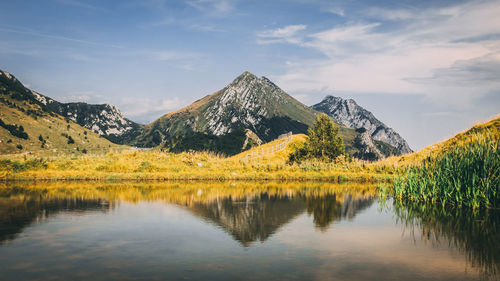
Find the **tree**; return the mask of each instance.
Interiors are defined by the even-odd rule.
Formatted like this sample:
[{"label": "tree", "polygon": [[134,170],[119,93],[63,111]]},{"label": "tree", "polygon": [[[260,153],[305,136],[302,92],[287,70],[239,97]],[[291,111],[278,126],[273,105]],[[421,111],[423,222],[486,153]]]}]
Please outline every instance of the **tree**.
[{"label": "tree", "polygon": [[289,155],[290,162],[299,162],[305,159],[314,158],[320,159],[324,161],[331,161],[336,159],[340,155],[345,154],[345,149],[342,137],[341,138],[338,134],[339,129],[326,114],[322,114],[317,117],[312,127],[308,131],[309,137],[302,147],[299,147]]},{"label": "tree", "polygon": [[309,128],[308,132],[309,136],[308,143],[310,153],[313,158],[318,158],[334,160],[338,155],[344,154],[345,150],[343,140],[338,134],[339,129],[333,122],[326,114],[322,114],[317,117],[312,128]]}]

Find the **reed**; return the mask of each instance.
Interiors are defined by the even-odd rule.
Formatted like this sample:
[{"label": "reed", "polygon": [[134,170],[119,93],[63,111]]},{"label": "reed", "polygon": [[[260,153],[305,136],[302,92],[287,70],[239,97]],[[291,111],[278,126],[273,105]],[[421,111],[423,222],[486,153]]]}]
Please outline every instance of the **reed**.
[{"label": "reed", "polygon": [[418,201],[427,201],[435,203],[450,204],[459,206],[496,208],[500,208],[500,195],[499,191],[500,181],[498,176],[500,172],[500,158],[499,137],[496,132],[484,132],[480,134],[473,134],[465,141],[441,151],[441,153],[429,156],[419,163],[410,165],[399,170],[398,175],[395,180],[393,192],[395,197],[400,199]]}]

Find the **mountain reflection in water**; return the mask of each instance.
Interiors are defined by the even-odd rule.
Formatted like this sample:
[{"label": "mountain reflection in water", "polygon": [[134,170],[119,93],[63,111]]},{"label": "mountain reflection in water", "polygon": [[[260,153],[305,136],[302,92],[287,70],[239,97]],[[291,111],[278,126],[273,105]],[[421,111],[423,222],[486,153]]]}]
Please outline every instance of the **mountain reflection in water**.
[{"label": "mountain reflection in water", "polygon": [[257,185],[248,183],[226,183],[226,185],[207,183],[189,184],[190,188],[183,188],[177,183],[171,183],[125,186],[114,184],[103,186],[88,184],[64,185],[52,183],[41,186],[17,185],[1,188],[0,193],[0,243],[13,238],[26,226],[62,212],[108,211],[121,201],[164,201],[184,206],[194,214],[221,227],[242,245],[247,246],[256,241],[264,241],[278,229],[306,210],[308,214],[313,216],[315,225],[321,229],[325,229],[334,221],[354,217],[357,212],[371,205],[376,195],[374,187],[367,185],[328,186],[324,184],[309,186],[305,184],[298,188],[294,185],[288,186],[286,184],[270,185],[262,189]]},{"label": "mountain reflection in water", "polygon": [[26,227],[35,222],[40,222],[58,214],[62,212],[69,212],[73,213],[99,211],[106,212],[113,208],[113,205],[102,199],[92,199],[70,198],[52,199],[46,200],[42,198],[35,199],[29,198],[23,200],[0,198],[0,244],[13,239]]},{"label": "mountain reflection in water", "polygon": [[[437,279],[458,280],[471,278],[470,269],[483,279],[496,279],[500,268],[500,212],[496,210],[483,210],[475,211],[396,201],[379,202],[377,189],[373,186],[362,184],[294,183],[267,182],[263,183],[235,182],[193,182],[137,183],[46,183],[42,185],[26,183],[0,183],[0,262],[9,262],[2,259],[2,249],[20,240],[26,240],[23,233],[38,225],[51,224],[52,218],[64,217],[101,216],[109,217],[108,222],[125,229],[123,233],[129,240],[118,236],[94,237],[109,243],[114,243],[132,246],[133,237],[147,233],[131,225],[127,226],[128,217],[141,210],[132,206],[138,205],[153,213],[155,204],[171,206],[183,212],[174,216],[179,222],[169,221],[164,227],[163,234],[182,237],[189,243],[195,243],[195,237],[209,239],[193,228],[191,234],[181,231],[178,236],[175,229],[183,226],[182,221],[196,219],[223,231],[242,248],[252,249],[254,245],[273,245],[284,239],[300,249],[307,249],[295,258],[307,257],[312,263],[300,270],[316,270],[312,260],[327,258],[323,255],[337,249],[344,255],[334,257],[337,262],[328,267],[332,271],[346,259],[350,261],[346,266],[351,271],[361,266],[363,274],[369,274],[370,268],[383,278],[397,280],[411,274],[411,267],[404,263],[392,264],[400,257],[406,260],[409,251],[422,251],[427,248],[448,250],[452,253],[458,252],[468,265],[463,272]],[[310,236],[322,235],[310,233],[311,224],[303,224],[305,218],[309,218],[314,228],[325,235],[316,237],[325,241],[317,249],[303,232]],[[156,247],[175,247],[169,240],[150,240],[154,247],[140,247],[141,251],[154,253]],[[62,233],[67,241],[56,241],[55,245],[67,243],[78,243],[82,237],[71,236],[75,229]],[[357,257],[364,247],[371,247],[372,243],[380,243],[375,252],[368,251]],[[406,242],[399,245],[409,233],[413,238],[414,248]],[[88,221],[78,229],[102,227]],[[387,223],[378,226],[388,215],[392,221],[389,233]],[[56,229],[67,226],[72,220],[56,223]],[[451,270],[451,260],[442,261],[444,269]],[[189,247],[178,244],[175,251],[189,251]],[[149,213],[145,213],[137,222],[150,221]],[[272,256],[276,246],[271,246],[265,256]],[[221,264],[237,262],[232,258],[221,260]],[[416,254],[414,264],[424,264]],[[400,241],[394,240],[394,231],[399,232]],[[347,228],[344,221],[353,222],[353,228]],[[252,279],[248,276],[230,275],[235,278]],[[372,241],[365,244],[354,244],[364,239]],[[302,279],[303,275],[287,276],[292,279]],[[224,247],[216,249],[230,256]],[[384,276],[398,269],[398,275]],[[376,263],[381,258],[386,258],[388,262]],[[43,232],[50,242],[50,232]],[[188,255],[185,262],[192,261],[193,257]],[[366,279],[367,275],[360,275],[358,280]],[[147,243],[148,239],[143,237],[140,241]],[[269,262],[283,262],[281,258]],[[343,272],[341,268],[334,271],[339,274]],[[290,232],[284,237],[279,237],[284,232]],[[278,241],[269,238],[278,235]],[[22,253],[30,248],[20,248]],[[262,278],[272,278],[262,273]],[[0,265],[0,279],[2,279],[2,269]],[[364,217],[360,225],[359,216]],[[234,249],[229,252],[236,256]],[[12,271],[13,276],[20,272]],[[373,253],[376,258],[369,257]]]},{"label": "mountain reflection in water", "polygon": [[188,207],[195,214],[221,227],[243,245],[247,246],[256,241],[264,241],[281,227],[306,210],[313,215],[315,225],[321,229],[326,229],[333,221],[354,217],[357,212],[371,205],[374,201],[374,195],[356,197],[349,195],[344,195],[338,198],[336,194],[329,194],[322,196],[309,196],[298,191],[294,196],[288,195],[279,196],[263,193],[259,195],[240,199],[226,198],[218,198],[211,202],[197,202]]}]

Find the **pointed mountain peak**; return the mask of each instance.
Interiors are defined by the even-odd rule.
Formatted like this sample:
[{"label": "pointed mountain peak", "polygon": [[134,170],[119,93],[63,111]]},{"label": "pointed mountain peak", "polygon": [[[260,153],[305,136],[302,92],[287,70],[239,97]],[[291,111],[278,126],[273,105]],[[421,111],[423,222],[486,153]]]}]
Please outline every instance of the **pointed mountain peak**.
[{"label": "pointed mountain peak", "polygon": [[9,73],[5,71],[0,70],[0,76],[4,76],[8,78],[8,79],[17,80],[14,76]]},{"label": "pointed mountain peak", "polygon": [[357,105],[356,101],[352,99],[345,99],[341,97],[331,96],[333,95],[327,95],[322,101],[321,103],[330,103],[330,104],[334,103],[336,104],[341,103],[345,103],[349,105]]},{"label": "pointed mountain peak", "polygon": [[258,79],[258,77],[252,73],[248,71],[244,71],[243,73],[238,76],[235,80],[236,82],[236,80],[249,79],[253,80],[254,79]]},{"label": "pointed mountain peak", "polygon": [[332,95],[328,95],[321,101],[323,102],[327,102],[338,101],[343,100],[342,98],[333,96]]},{"label": "pointed mountain peak", "polygon": [[253,85],[258,84],[261,86],[267,87],[271,87],[272,90],[277,90],[281,92],[283,92],[284,91],[273,82],[265,76],[259,77],[252,73],[247,71],[245,71],[235,79],[233,81],[229,86],[230,87],[236,87],[242,89],[249,87]]}]

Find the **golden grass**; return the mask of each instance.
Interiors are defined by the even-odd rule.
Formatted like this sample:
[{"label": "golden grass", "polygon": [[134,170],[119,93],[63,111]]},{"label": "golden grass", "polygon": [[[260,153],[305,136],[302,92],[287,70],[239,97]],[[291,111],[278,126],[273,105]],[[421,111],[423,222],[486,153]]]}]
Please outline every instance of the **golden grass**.
[{"label": "golden grass", "polygon": [[[480,124],[446,141],[427,148],[419,152],[399,157],[392,157],[384,160],[371,163],[363,161],[339,159],[334,163],[327,163],[313,160],[295,164],[288,164],[288,155],[298,146],[306,140],[307,136],[303,135],[293,135],[291,141],[283,150],[255,159],[244,161],[244,156],[253,151],[250,150],[228,158],[209,152],[186,152],[177,154],[161,152],[157,150],[138,150],[128,149],[120,151],[114,150],[104,155],[95,154],[62,156],[45,158],[40,162],[40,156],[30,155],[7,155],[0,156],[0,180],[157,180],[309,180],[340,181],[361,181],[365,182],[388,181],[393,179],[395,173],[402,168],[420,163],[422,159],[438,154],[457,145],[465,145],[480,136],[486,133],[498,136],[500,129],[500,117],[486,123]],[[253,149],[261,149],[271,147],[284,140],[276,140]]]},{"label": "golden grass", "polygon": [[[87,155],[55,157],[43,159],[43,165],[29,166],[29,162],[39,158],[22,156],[0,157],[4,167],[0,167],[0,180],[107,180],[111,179],[130,180],[176,180],[181,179],[208,180],[318,180],[339,181],[350,180],[367,182],[388,180],[392,176],[384,170],[367,168],[364,163],[353,162],[325,163],[312,161],[291,165],[287,163],[288,155],[295,145],[306,139],[304,135],[293,136],[292,140],[285,149],[260,159],[255,159],[247,162],[242,159],[244,153],[229,158],[225,158],[211,152],[181,153],[177,154],[160,152],[155,150],[126,150],[119,152],[113,151],[105,155]],[[12,168],[15,161],[17,170]],[[6,165],[7,161],[11,161],[10,166]],[[272,146],[272,142],[263,146]]]},{"label": "golden grass", "polygon": [[[0,126],[0,154],[3,157],[12,157],[7,154],[33,154],[37,156],[52,156],[74,154],[82,154],[83,149],[90,153],[105,153],[112,149],[116,150],[123,149],[128,149],[128,147],[115,144],[93,132],[71,121],[67,121],[61,116],[51,116],[47,114],[42,117],[36,117],[28,115],[15,108],[10,108],[5,103],[0,103],[0,118],[7,124],[11,124],[22,125],[29,136],[29,139],[21,139],[13,136],[5,129]],[[39,110],[39,106],[20,101],[10,99],[11,102],[27,110]],[[74,139],[74,144],[68,144],[68,138],[62,135],[63,134],[70,136]],[[40,134],[46,142],[42,148],[42,143],[39,139]],[[16,145],[21,145],[23,149],[18,149]]]}]

